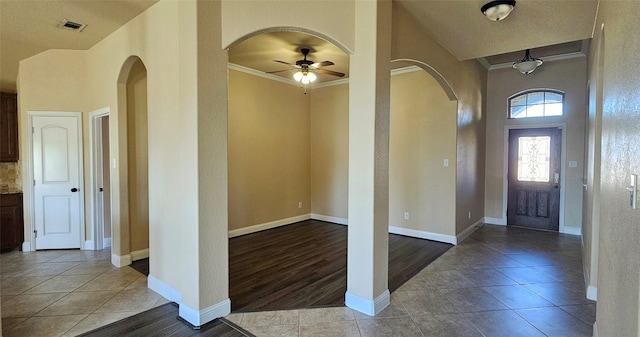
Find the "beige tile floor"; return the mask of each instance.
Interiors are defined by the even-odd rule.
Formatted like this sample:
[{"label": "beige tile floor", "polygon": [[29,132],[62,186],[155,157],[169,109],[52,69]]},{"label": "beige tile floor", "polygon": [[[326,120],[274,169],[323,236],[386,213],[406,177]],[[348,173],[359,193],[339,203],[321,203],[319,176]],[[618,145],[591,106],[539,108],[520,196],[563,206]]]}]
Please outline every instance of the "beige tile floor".
[{"label": "beige tile floor", "polygon": [[[230,314],[227,318],[257,336],[263,337],[382,336],[590,336],[595,316],[595,303],[586,299],[582,270],[580,237],[559,234],[485,225],[461,244],[452,248],[391,295],[391,305],[373,318],[345,307]],[[114,268],[109,262],[110,252],[74,251],[46,251],[33,253],[14,252],[1,255],[2,289],[2,323],[4,336],[72,336],[165,303],[164,299],[146,287],[146,278],[130,268]]]},{"label": "beige tile floor", "polygon": [[592,336],[592,326],[595,319],[595,302],[586,299],[582,268],[580,237],[553,233],[485,225],[461,244],[452,248],[391,295],[391,305],[373,318],[345,307],[248,313],[233,313],[226,318],[257,336],[270,337],[404,336],[426,337],[431,336],[509,336],[565,336],[569,337]]},{"label": "beige tile floor", "polygon": [[4,337],[23,336],[74,336],[168,302],[163,298],[146,287],[146,277],[130,267],[116,268],[110,263],[110,251],[87,251],[71,250],[69,251],[44,251],[24,253],[16,251],[0,255],[0,260],[2,315],[2,331]]}]

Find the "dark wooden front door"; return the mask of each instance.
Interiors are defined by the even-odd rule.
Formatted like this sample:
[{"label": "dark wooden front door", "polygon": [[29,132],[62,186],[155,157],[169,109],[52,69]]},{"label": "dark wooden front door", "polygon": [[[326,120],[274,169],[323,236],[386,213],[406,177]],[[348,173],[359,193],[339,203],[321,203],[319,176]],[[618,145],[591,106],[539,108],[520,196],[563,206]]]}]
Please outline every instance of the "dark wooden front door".
[{"label": "dark wooden front door", "polygon": [[556,128],[538,128],[534,129],[514,129],[509,132],[507,225],[510,225],[557,231],[559,230],[561,148],[562,129]]}]

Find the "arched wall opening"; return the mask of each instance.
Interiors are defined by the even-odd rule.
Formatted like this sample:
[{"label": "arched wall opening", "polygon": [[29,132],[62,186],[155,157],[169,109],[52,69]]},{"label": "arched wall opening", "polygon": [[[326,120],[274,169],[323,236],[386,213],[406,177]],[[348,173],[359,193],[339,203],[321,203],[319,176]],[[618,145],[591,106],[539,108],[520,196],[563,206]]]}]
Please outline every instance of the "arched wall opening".
[{"label": "arched wall opening", "polygon": [[148,135],[147,70],[142,60],[136,56],[131,56],[123,63],[118,80],[118,127],[120,131],[118,136],[120,185],[118,185],[120,198],[119,202],[120,210],[119,226],[113,225],[112,246],[113,254],[120,257],[119,265],[126,265],[134,261],[149,257],[149,224],[148,163]]},{"label": "arched wall opening", "polygon": [[[319,62],[327,60],[348,68],[348,57],[343,50],[318,34],[310,35],[308,31],[291,28],[286,31],[277,28],[250,35],[232,45],[229,51],[228,102],[228,191],[229,237],[234,237],[305,220],[319,216],[346,224],[347,211],[348,155],[348,84],[344,81],[330,82],[341,78],[319,73],[318,80],[305,89],[291,77],[297,69],[292,64],[303,57],[299,48],[311,48],[309,59]],[[251,58],[266,52],[259,48],[268,42],[270,49],[276,49],[275,55],[263,56],[268,68],[257,70],[252,68]],[[230,296],[233,310],[248,310],[237,306],[234,280],[237,273],[230,258]],[[283,71],[269,76],[264,71]],[[290,63],[288,65],[272,61],[275,59]],[[325,66],[332,71],[336,66]]]},{"label": "arched wall opening", "polygon": [[389,220],[390,232],[400,234],[456,244],[455,211],[456,169],[457,100],[453,91],[444,78],[432,68],[420,62],[404,60],[394,60],[391,80],[389,198]]}]

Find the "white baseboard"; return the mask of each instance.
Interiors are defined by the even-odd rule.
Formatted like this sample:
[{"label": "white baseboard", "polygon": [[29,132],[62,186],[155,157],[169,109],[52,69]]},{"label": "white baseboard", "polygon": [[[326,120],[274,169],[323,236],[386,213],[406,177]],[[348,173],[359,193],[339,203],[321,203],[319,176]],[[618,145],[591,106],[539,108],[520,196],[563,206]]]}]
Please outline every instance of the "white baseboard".
[{"label": "white baseboard", "polygon": [[482,219],[477,221],[467,228],[460,233],[456,235],[456,245],[462,242],[474,232],[478,229],[484,225],[484,219]]},{"label": "white baseboard", "polygon": [[94,245],[93,240],[85,240],[84,243],[83,250],[94,250]]},{"label": "white baseboard", "polygon": [[107,237],[109,238],[103,238],[103,248],[111,247],[112,245],[112,241],[111,237]]},{"label": "white baseboard", "polygon": [[131,256],[132,255],[128,254],[121,256],[114,254],[112,254],[111,259],[112,264],[118,268],[129,265],[132,263]]},{"label": "white baseboard", "polygon": [[311,213],[310,218],[315,220],[319,220],[334,223],[344,225],[348,225],[348,219],[344,218],[340,218],[336,217],[323,215],[319,214]]},{"label": "white baseboard", "polygon": [[22,250],[23,252],[27,252],[31,251],[31,243],[29,242],[23,242],[22,245]]},{"label": "white baseboard", "polygon": [[230,238],[253,233],[282,226],[310,219],[310,214],[305,214],[297,216],[288,218],[251,226],[238,229],[232,230],[228,232],[228,237]]},{"label": "white baseboard", "polygon": [[590,285],[587,287],[586,298],[590,300],[597,301],[597,287],[595,287]]},{"label": "white baseboard", "polygon": [[597,322],[594,322],[593,327],[593,337],[598,337],[597,326]]},{"label": "white baseboard", "polygon": [[562,232],[563,233],[573,235],[581,235],[581,227],[575,227],[565,226]]},{"label": "white baseboard", "polygon": [[135,261],[147,258],[149,257],[149,248],[145,249],[134,251],[129,254],[131,257],[131,261]]},{"label": "white baseboard", "polygon": [[389,233],[403,235],[418,238],[425,239],[447,243],[456,244],[456,237],[451,235],[446,235],[442,234],[416,230],[393,226],[389,226]]},{"label": "white baseboard", "polygon": [[388,289],[373,300],[365,299],[347,291],[345,295],[345,305],[350,308],[356,310],[369,316],[374,316],[380,312],[390,304],[390,293]]},{"label": "white baseboard", "polygon": [[498,218],[488,217],[484,217],[484,223],[488,224],[505,226],[507,225],[506,218]]},{"label": "white baseboard", "polygon": [[147,287],[162,296],[168,300],[173,302],[180,303],[181,301],[181,293],[172,287],[160,280],[151,275],[149,275],[147,279]]},{"label": "white baseboard", "polygon": [[194,326],[198,327],[212,321],[217,318],[227,316],[231,311],[231,301],[227,299],[223,301],[201,310],[195,310],[182,303],[179,304],[179,316],[187,321]]}]

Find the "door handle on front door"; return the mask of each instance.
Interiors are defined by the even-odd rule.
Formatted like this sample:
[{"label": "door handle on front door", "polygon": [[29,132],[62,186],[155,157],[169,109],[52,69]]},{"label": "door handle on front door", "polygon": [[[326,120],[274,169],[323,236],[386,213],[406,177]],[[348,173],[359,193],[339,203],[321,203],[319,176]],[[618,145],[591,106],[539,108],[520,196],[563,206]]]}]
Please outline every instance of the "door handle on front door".
[{"label": "door handle on front door", "polygon": [[78,189],[74,187],[75,188],[71,188],[71,192],[77,192],[78,190]]}]

